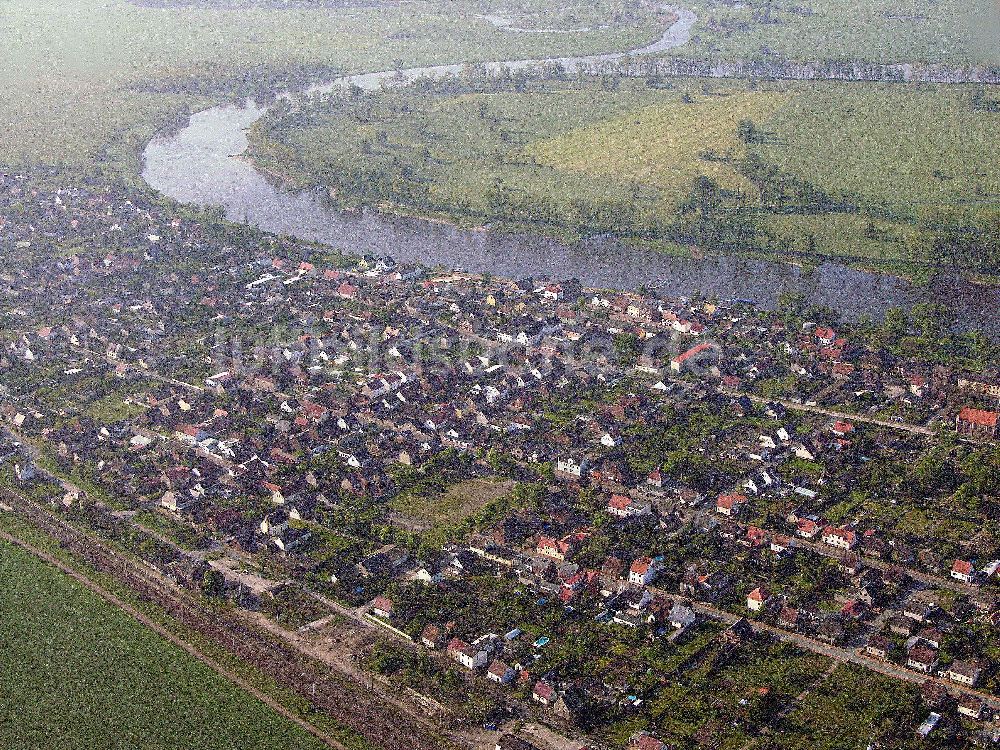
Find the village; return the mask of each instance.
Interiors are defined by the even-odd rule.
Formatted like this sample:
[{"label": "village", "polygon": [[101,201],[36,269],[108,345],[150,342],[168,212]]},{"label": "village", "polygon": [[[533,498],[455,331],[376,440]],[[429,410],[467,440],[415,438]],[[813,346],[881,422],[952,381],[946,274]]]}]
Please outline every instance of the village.
[{"label": "village", "polygon": [[[0,477],[11,492],[112,543],[184,590],[262,618],[282,639],[335,667],[402,691],[462,737],[502,749],[741,747],[750,738],[771,734],[779,747],[800,747],[829,708],[821,700],[827,679],[849,692],[899,685],[891,723],[870,727],[861,707],[839,713],[874,747],[973,747],[1000,742],[1000,447],[1000,379],[989,340],[950,332],[933,308],[889,315],[884,323],[848,322],[789,293],[775,311],[746,302],[583,288],[567,267],[565,278],[515,280],[398,264],[391,258],[361,257],[191,216],[109,188],[60,187],[53,175],[1,174],[0,246],[25,258],[0,276],[5,301],[0,358]],[[956,354],[947,365],[927,353],[943,342]]]}]

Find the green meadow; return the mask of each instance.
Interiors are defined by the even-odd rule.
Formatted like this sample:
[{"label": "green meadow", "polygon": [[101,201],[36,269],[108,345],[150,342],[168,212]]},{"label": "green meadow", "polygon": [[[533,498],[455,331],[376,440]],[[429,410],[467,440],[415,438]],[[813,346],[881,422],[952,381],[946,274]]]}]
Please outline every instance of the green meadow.
[{"label": "green meadow", "polygon": [[784,58],[796,60],[862,60],[881,63],[944,63],[958,65],[1000,62],[1000,51],[995,42],[1000,35],[1000,7],[992,0],[864,0],[853,2],[841,0],[801,0],[778,2],[719,2],[715,0],[690,0],[685,5],[698,13],[700,19],[691,44],[678,50],[676,54],[700,58]]},{"label": "green meadow", "polygon": [[326,185],[337,201],[370,203],[470,223],[507,223],[584,235],[608,232],[662,244],[751,249],[791,257],[838,257],[861,264],[969,264],[971,254],[952,237],[968,228],[994,225],[1000,193],[1000,143],[994,137],[1000,125],[1000,92],[979,86],[724,81],[680,79],[665,83],[587,81],[471,84],[464,89],[387,91],[368,97],[347,97],[275,112],[252,130],[251,153],[263,167],[297,187]]},{"label": "green meadow", "polygon": [[[485,0],[430,0],[414,3],[387,2],[338,8],[271,5],[257,2],[236,10],[229,0],[189,3],[155,0],[143,4],[120,0],[4,0],[0,5],[0,36],[4,41],[3,63],[0,67],[0,165],[55,164],[113,174],[134,174],[142,145],[160,128],[212,103],[313,80],[336,71],[376,70],[430,63],[474,61],[631,48],[657,38],[662,21],[650,13],[637,10],[624,0],[600,0],[579,11],[553,13],[536,0],[497,5]],[[489,13],[503,13],[527,28],[594,29],[570,34],[512,32],[482,17]]]},{"label": "green meadow", "polygon": [[[318,79],[339,70],[358,71],[447,62],[471,62],[622,50],[646,44],[659,35],[666,17],[630,0],[604,0],[584,5],[557,5],[539,0],[433,0],[363,3],[336,8],[300,2],[281,7],[263,1],[237,9],[233,0],[178,2],[171,0],[4,0],[0,14],[0,34],[5,42],[4,63],[0,68],[0,109],[5,127],[0,130],[0,165],[34,163],[62,165],[112,175],[135,175],[139,149],[157,130],[214,103]],[[970,62],[996,62],[997,12],[990,0],[867,0],[863,3],[816,0],[788,3],[723,4],[710,0],[693,0],[685,5],[700,14],[691,43],[671,53],[699,57],[755,57],[773,55],[797,58]]]}]

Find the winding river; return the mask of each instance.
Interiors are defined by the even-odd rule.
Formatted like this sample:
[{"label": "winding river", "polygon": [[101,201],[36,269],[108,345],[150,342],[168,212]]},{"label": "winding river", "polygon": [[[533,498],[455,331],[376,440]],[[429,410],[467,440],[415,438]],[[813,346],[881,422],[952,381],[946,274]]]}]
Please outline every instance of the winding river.
[{"label": "winding river", "polygon": [[[957,280],[937,282],[932,289],[916,287],[894,277],[862,272],[830,261],[807,273],[789,264],[722,256],[699,260],[672,257],[653,251],[638,250],[609,239],[590,239],[571,245],[538,236],[467,230],[435,222],[367,211],[361,214],[340,211],[325,204],[313,192],[293,193],[275,186],[239,156],[249,147],[245,130],[266,114],[267,108],[250,102],[243,105],[221,105],[193,115],[182,130],[157,135],[144,150],[143,177],[152,188],[184,204],[222,207],[229,219],[358,253],[390,255],[399,260],[518,278],[530,276],[576,278],[587,286],[619,289],[654,288],[674,297],[699,292],[725,299],[748,299],[769,307],[783,291],[802,291],[814,302],[830,306],[851,319],[865,313],[877,317],[892,305],[907,308],[923,300],[948,304],[965,327],[993,332],[997,327],[1000,290],[967,284]],[[634,56],[662,52],[687,43],[697,18],[690,10],[667,7],[679,16],[655,43],[633,51],[554,59],[571,72]],[[438,78],[459,73],[465,66],[457,64],[349,75],[305,90],[316,95],[351,84],[370,90],[389,82],[398,86],[422,77]],[[489,71],[526,69],[543,63],[539,59],[488,63]],[[277,98],[290,98],[290,92],[281,92]]]}]

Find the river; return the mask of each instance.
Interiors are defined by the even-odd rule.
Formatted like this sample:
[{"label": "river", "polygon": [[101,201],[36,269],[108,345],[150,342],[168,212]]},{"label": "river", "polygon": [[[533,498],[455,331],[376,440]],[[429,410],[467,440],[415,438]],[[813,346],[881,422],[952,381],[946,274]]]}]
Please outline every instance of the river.
[{"label": "river", "polygon": [[[950,306],[963,327],[995,333],[1000,307],[1000,290],[949,280],[937,282],[931,288],[917,287],[894,277],[855,270],[831,261],[807,272],[788,264],[723,256],[698,260],[673,257],[649,250],[638,250],[611,239],[588,239],[572,245],[537,236],[460,229],[446,224],[370,211],[351,213],[331,207],[312,192],[292,193],[272,184],[239,156],[249,147],[245,130],[267,113],[267,108],[250,102],[243,105],[221,105],[193,115],[183,128],[156,136],[143,151],[143,177],[152,188],[181,203],[202,206],[222,206],[228,219],[361,254],[391,255],[398,260],[517,278],[534,277],[577,278],[586,286],[623,289],[653,288],[675,297],[700,293],[724,299],[750,299],[762,306],[771,306],[783,291],[803,292],[813,302],[830,306],[851,320],[865,313],[877,318],[890,306],[908,307],[926,300]],[[666,51],[687,43],[698,17],[691,11],[670,7],[679,17],[656,42],[635,51],[555,59],[570,71],[641,55]],[[327,93],[350,83],[370,90],[388,82],[399,84],[423,77],[439,77],[460,73],[464,65],[443,65],[347,76],[305,90],[309,94]],[[525,60],[489,63],[490,70],[531,68],[543,61]]]}]

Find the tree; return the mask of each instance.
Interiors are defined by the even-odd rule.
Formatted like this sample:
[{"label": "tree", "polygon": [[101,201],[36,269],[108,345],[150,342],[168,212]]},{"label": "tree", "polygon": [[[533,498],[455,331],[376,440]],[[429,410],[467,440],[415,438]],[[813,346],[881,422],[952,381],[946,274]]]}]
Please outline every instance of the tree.
[{"label": "tree", "polygon": [[758,132],[756,127],[752,120],[748,119],[743,119],[739,121],[737,129],[740,140],[749,145],[755,143],[758,138]]},{"label": "tree", "polygon": [[908,331],[909,325],[909,320],[904,310],[899,307],[890,307],[886,312],[884,318],[880,337],[884,346],[889,347],[897,346]]},{"label": "tree", "polygon": [[628,333],[621,333],[614,336],[613,345],[617,356],[620,362],[627,365],[634,363],[639,356],[642,348],[639,338],[636,334]]},{"label": "tree", "polygon": [[225,592],[225,579],[221,572],[214,569],[209,569],[204,575],[201,582],[201,590],[206,596],[213,597],[222,597]]}]

